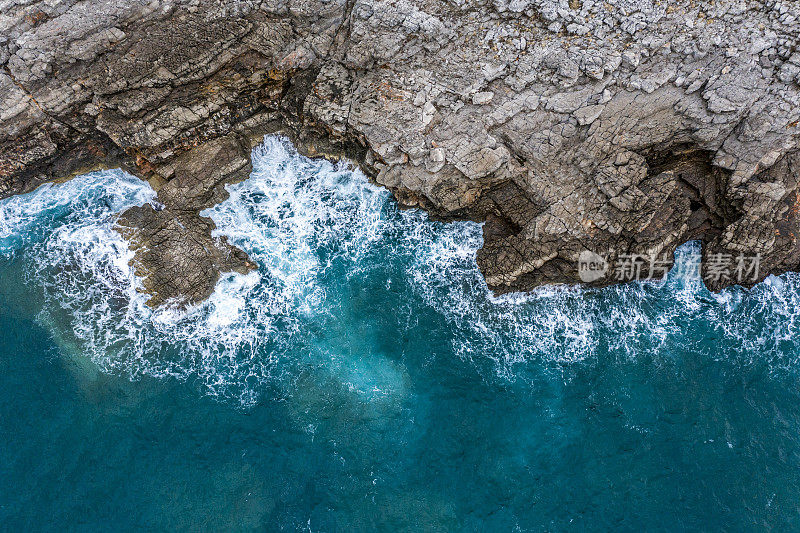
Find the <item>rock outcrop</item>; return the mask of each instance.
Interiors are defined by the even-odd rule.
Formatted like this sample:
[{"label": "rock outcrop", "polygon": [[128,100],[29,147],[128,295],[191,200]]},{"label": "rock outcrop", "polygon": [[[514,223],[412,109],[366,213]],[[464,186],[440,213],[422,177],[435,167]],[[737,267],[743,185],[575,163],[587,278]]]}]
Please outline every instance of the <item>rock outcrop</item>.
[{"label": "rock outcrop", "polygon": [[[484,220],[484,245],[477,258],[489,286],[499,292],[528,289],[546,283],[588,281],[596,286],[626,280],[611,274],[632,257],[665,257],[686,240],[701,239],[705,264],[746,256],[760,258],[759,270],[743,280],[726,271],[705,280],[713,289],[738,282],[749,286],[771,273],[800,269],[798,173],[800,166],[800,4],[792,0],[718,0],[714,1],[590,0],[128,0],[0,0],[0,198],[28,191],[42,183],[101,166],[121,166],[151,182],[163,207],[136,208],[120,215],[120,231],[130,238],[152,304],[199,301],[209,294],[221,271],[252,269],[246,254],[209,235],[214,224],[197,213],[225,197],[224,184],[248,176],[250,146],[268,132],[288,134],[304,154],[351,158],[404,205],[424,208],[437,218]],[[602,257],[608,276],[581,277],[578,260],[588,251]],[[645,260],[642,274],[653,274],[656,267]]]}]

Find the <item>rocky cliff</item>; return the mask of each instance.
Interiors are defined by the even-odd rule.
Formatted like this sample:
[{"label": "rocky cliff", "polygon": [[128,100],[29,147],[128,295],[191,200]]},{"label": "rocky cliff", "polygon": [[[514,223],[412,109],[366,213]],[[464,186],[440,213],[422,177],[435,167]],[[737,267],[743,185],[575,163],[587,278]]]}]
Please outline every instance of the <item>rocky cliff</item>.
[{"label": "rocky cliff", "polygon": [[[477,258],[489,286],[498,292],[527,289],[547,282],[580,282],[578,260],[587,249],[606,260],[610,272],[633,253],[648,257],[668,255],[686,240],[701,239],[706,263],[722,257],[758,256],[761,269],[742,283],[751,284],[770,273],[800,269],[798,198],[800,95],[800,3],[790,0],[654,0],[164,0],[115,2],[104,0],[0,0],[0,197],[29,191],[42,183],[95,168],[121,166],[151,182],[162,205],[131,209],[121,215],[118,225],[136,251],[136,265],[155,306],[169,299],[195,302],[209,295],[221,271],[253,269],[245,253],[211,236],[213,223],[197,213],[225,198],[224,184],[248,176],[250,147],[266,133],[284,132],[307,154],[351,158],[404,205],[421,207],[438,218],[484,220],[484,246]],[[731,274],[706,279],[714,289],[737,281]],[[605,285],[624,278],[607,275],[591,282]]]}]

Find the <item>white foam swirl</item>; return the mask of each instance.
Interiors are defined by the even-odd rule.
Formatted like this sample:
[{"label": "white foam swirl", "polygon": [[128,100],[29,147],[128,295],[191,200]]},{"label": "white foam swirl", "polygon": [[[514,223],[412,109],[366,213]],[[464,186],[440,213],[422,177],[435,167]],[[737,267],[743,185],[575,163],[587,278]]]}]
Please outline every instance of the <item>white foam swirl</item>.
[{"label": "white foam swirl", "polygon": [[[208,393],[249,404],[277,383],[290,384],[301,367],[312,367],[337,379],[355,394],[374,400],[400,394],[407,378],[401,364],[387,360],[357,336],[362,325],[349,307],[347,289],[367,280],[382,280],[369,286],[382,307],[366,307],[375,318],[403,315],[415,334],[426,334],[416,319],[425,311],[446,325],[453,350],[461,358],[490,368],[505,378],[523,377],[530,366],[560,369],[609,357],[616,361],[664,357],[670,350],[691,349],[749,364],[756,359],[781,369],[795,369],[800,308],[800,277],[791,274],[768,280],[751,291],[733,288],[712,296],[699,281],[673,271],[665,283],[637,283],[600,290],[554,287],[496,298],[489,293],[474,260],[482,241],[480,224],[430,222],[422,211],[399,211],[387,192],[370,184],[362,174],[346,165],[300,157],[285,138],[269,137],[253,151],[254,171],[249,180],[227,187],[231,198],[204,213],[215,220],[218,233],[249,253],[261,268],[247,275],[224,274],[210,299],[187,310],[146,308],[130,265],[131,254],[121,236],[112,229],[116,212],[154,199],[148,185],[119,171],[95,173],[0,202],[0,255],[23,253],[30,259],[30,281],[44,288],[48,303],[41,317],[61,339],[70,337],[102,370],[119,373],[199,379]],[[678,264],[700,251],[695,243],[679,250]],[[700,331],[714,331],[715,341],[711,343]]]}]

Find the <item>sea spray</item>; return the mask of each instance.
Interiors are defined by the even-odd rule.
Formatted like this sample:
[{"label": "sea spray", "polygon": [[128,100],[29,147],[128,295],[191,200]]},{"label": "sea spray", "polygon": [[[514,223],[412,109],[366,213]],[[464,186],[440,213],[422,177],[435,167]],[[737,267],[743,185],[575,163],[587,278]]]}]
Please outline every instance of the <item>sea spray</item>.
[{"label": "sea spray", "polygon": [[[155,194],[147,184],[118,170],[94,173],[0,202],[0,254],[22,254],[28,262],[28,282],[41,287],[47,299],[40,318],[60,338],[71,338],[102,371],[125,374],[134,379],[144,375],[197,380],[208,394],[250,405],[264,394],[291,395],[296,378],[309,370],[339,381],[356,395],[372,399],[402,394],[407,378],[401,361],[390,361],[377,349],[387,323],[400,339],[404,330],[419,331],[419,318],[442,325],[430,334],[445,335],[459,359],[491,379],[525,379],[531,365],[562,371],[576,365],[593,365],[601,355],[621,361],[661,357],[670,346],[684,345],[712,357],[737,359],[743,364],[767,361],[777,370],[793,372],[796,367],[800,282],[794,273],[770,279],[750,291],[732,287],[715,296],[679,268],[699,253],[699,244],[691,243],[678,250],[676,266],[665,281],[632,283],[608,288],[544,287],[528,293],[494,297],[487,288],[474,259],[482,241],[479,224],[431,222],[421,210],[399,210],[387,191],[374,185],[351,165],[301,157],[285,138],[269,137],[253,151],[253,173],[248,180],[227,187],[230,198],[202,214],[215,220],[218,234],[246,251],[260,268],[247,275],[223,273],[211,298],[187,309],[148,309],[130,264],[133,255],[113,226],[120,210],[154,200]],[[717,332],[714,344],[692,335],[699,326]]]}]

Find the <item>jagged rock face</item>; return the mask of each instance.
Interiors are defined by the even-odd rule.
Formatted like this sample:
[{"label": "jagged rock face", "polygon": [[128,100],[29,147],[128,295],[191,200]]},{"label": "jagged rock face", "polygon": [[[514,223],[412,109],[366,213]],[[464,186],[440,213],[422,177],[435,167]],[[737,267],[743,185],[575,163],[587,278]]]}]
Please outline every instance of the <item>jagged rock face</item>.
[{"label": "jagged rock face", "polygon": [[[137,265],[155,305],[171,299],[192,302],[208,296],[220,271],[253,269],[245,254],[209,236],[214,224],[197,213],[224,198],[224,184],[247,176],[249,148],[264,133],[285,131],[307,155],[348,156],[406,205],[422,207],[439,218],[484,220],[484,246],[477,258],[489,286],[500,292],[557,282],[580,282],[578,259],[587,249],[603,256],[611,268],[628,256],[668,254],[688,239],[702,239],[705,258],[761,254],[760,272],[742,282],[749,285],[770,273],[798,269],[798,192],[800,100],[800,4],[790,0],[747,1],[551,0],[421,0],[131,1],[119,3],[94,0],[0,1],[0,197],[31,190],[39,184],[98,166],[123,166],[153,183],[164,209],[142,208],[123,213],[119,224],[137,252]],[[715,289],[738,280],[722,278],[705,280]],[[616,281],[608,275],[590,282],[599,286]]]}]

